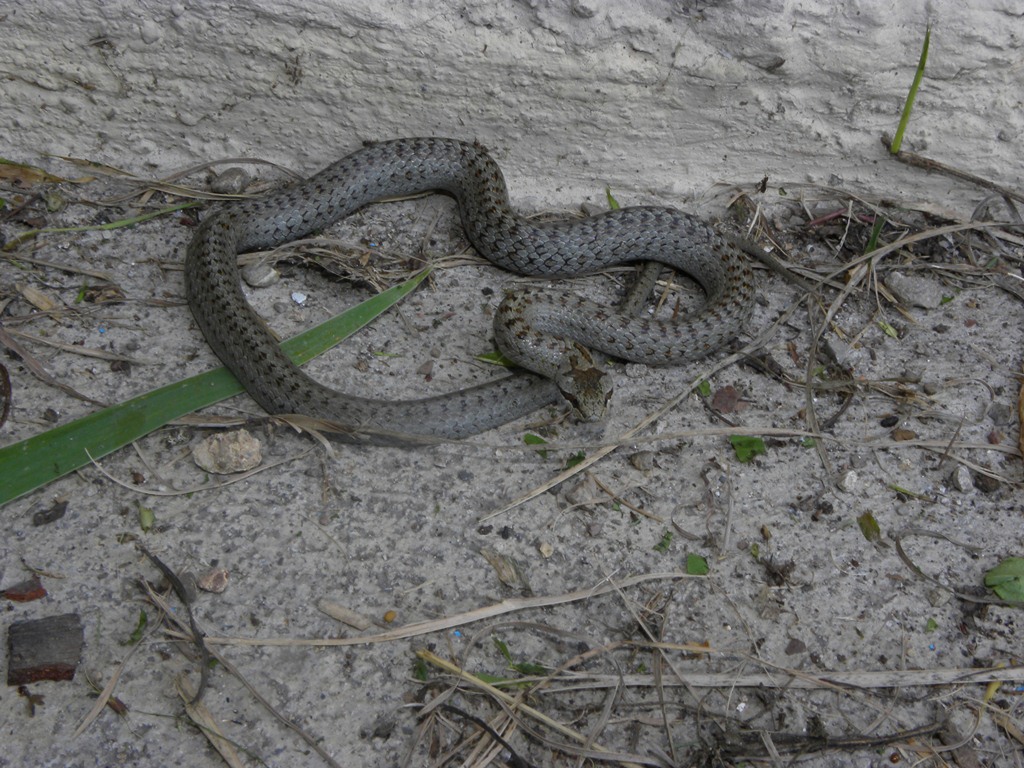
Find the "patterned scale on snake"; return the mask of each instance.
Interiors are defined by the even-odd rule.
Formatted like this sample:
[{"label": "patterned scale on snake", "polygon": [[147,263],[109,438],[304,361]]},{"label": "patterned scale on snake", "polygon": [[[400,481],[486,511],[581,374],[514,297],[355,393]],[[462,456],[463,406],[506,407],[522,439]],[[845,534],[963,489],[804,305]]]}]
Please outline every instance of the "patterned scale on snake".
[{"label": "patterned scale on snake", "polygon": [[[752,272],[737,250],[701,220],[671,208],[639,207],[618,209],[585,219],[533,223],[512,211],[501,169],[480,145],[444,138],[409,138],[367,145],[304,182],[218,209],[199,226],[187,251],[184,278],[188,303],[209,345],[255,400],[271,414],[299,414],[332,423],[331,435],[349,441],[396,444],[463,438],[509,422],[565,397],[588,419],[601,410],[609,390],[605,374],[590,367],[588,348],[622,359],[658,365],[679,363],[709,354],[734,337],[749,320],[753,296]],[[631,262],[656,261],[693,277],[706,292],[706,304],[695,315],[673,320],[633,316],[548,287],[521,286],[505,297],[495,317],[495,334],[502,351],[520,366],[542,374],[520,373],[451,393],[415,400],[384,401],[365,398],[328,388],[303,373],[285,354],[240,290],[237,253],[273,247],[315,232],[382,198],[406,196],[432,190],[446,192],[456,198],[466,236],[477,251],[497,266],[522,275],[568,278]]]}]

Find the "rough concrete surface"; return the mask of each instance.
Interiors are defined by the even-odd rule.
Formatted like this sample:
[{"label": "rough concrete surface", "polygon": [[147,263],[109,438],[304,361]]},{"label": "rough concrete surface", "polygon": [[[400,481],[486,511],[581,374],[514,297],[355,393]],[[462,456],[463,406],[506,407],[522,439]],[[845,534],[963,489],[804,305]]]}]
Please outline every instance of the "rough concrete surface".
[{"label": "rough concrete surface", "polygon": [[[0,590],[40,569],[46,599],[4,605],[4,624],[77,611],[85,627],[84,659],[75,681],[0,689],[0,765],[213,766],[224,762],[187,718],[175,677],[198,679],[198,658],[157,626],[160,611],[142,599],[140,579],[165,587],[137,541],[179,573],[228,572],[227,589],[195,596],[196,621],[209,637],[267,641],[359,636],[319,609],[326,599],[369,618],[368,635],[524,598],[555,596],[683,569],[690,554],[708,559],[707,578],[667,578],[388,642],[338,647],[214,644],[276,710],[306,730],[339,765],[434,765],[482,720],[499,722],[495,701],[464,684],[427,717],[419,711],[456,681],[414,655],[426,648],[474,673],[516,678],[510,662],[570,668],[582,677],[530,693],[526,703],[593,741],[582,745],[528,717],[503,737],[529,765],[579,765],[566,748],[622,753],[619,763],[652,765],[785,764],[824,766],[909,764],[1022,765],[1020,668],[1002,674],[986,705],[984,669],[1021,664],[1020,609],[984,603],[983,575],[1006,556],[1024,556],[1017,404],[1022,358],[1021,235],[948,230],[886,254],[843,301],[836,300],[871,238],[875,203],[886,201],[879,243],[968,220],[989,189],[887,159],[877,137],[894,130],[927,22],[933,23],[931,58],[908,135],[912,149],[1020,191],[1022,16],[1013,4],[901,3],[576,3],[302,3],[41,3],[0,8],[3,156],[73,177],[90,172],[44,155],[84,157],[155,179],[193,163],[247,155],[309,172],[367,139],[433,133],[480,140],[494,149],[521,209],[602,204],[607,183],[622,204],[661,202],[724,218],[734,189],[765,213],[752,235],[814,280],[833,274],[814,306],[837,308],[813,350],[822,314],[792,307],[804,291],[764,268],[747,343],[759,336],[769,368],[713,360],[681,370],[617,366],[614,408],[601,434],[546,412],[466,442],[419,449],[333,447],[270,421],[244,396],[202,411],[209,425],[173,425],[0,509]],[[195,217],[185,212],[126,229],[45,234],[4,254],[0,267],[2,326],[56,381],[110,404],[217,365],[182,302],[181,260]],[[477,264],[435,271],[430,284],[308,369],[338,387],[392,398],[444,391],[496,375],[475,357],[491,350],[490,317],[508,277]],[[370,208],[330,231],[359,262],[436,260],[465,249],[450,200],[434,197]],[[166,205],[164,192],[146,201],[131,181],[25,186],[3,175],[0,232],[7,242],[32,226],[96,225]],[[248,765],[327,765],[221,664],[213,667],[203,703]],[[285,266],[279,283],[246,292],[276,331],[288,337],[369,294],[320,270]],[[97,409],[41,381],[18,354],[6,353],[13,408],[0,436],[6,446]],[[226,486],[194,465],[191,449],[216,431],[214,416],[241,417],[262,445],[264,471]],[[552,480],[579,449],[593,457],[602,441],[624,444],[579,474],[509,510],[508,503]],[[76,737],[99,689],[113,678],[126,715],[106,709]],[[764,437],[767,452],[743,464],[728,441],[731,427]],[[530,587],[506,585],[484,553],[514,560]],[[476,754],[460,749],[459,764],[509,764],[506,748]],[[677,395],[679,403],[636,436],[620,436]],[[948,723],[942,739],[932,733],[870,741],[936,723]],[[62,499],[66,515],[44,526],[32,522]],[[528,431],[550,440],[546,456],[523,446]],[[152,622],[138,645],[127,644],[144,609]],[[1010,218],[997,200],[979,218]],[[861,530],[870,516],[881,530],[872,541]],[[269,182],[284,178],[260,166],[248,167]],[[651,636],[670,644],[661,655],[645,643]],[[690,391],[706,378],[711,395]],[[156,518],[144,532],[140,509]]]}]

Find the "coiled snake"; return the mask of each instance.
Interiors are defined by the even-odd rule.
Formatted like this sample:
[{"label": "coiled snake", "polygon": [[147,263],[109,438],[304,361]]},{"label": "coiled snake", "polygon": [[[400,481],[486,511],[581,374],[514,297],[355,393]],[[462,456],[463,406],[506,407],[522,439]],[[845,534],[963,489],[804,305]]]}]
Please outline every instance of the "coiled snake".
[{"label": "coiled snake", "polygon": [[[711,353],[737,334],[749,319],[754,292],[751,271],[737,250],[700,219],[670,208],[644,207],[623,208],[585,219],[535,223],[518,216],[511,208],[500,168],[481,146],[445,138],[408,138],[369,145],[340,160],[304,182],[221,208],[198,227],[185,258],[185,284],[188,303],[208,343],[250,394],[270,414],[298,414],[333,423],[340,439],[378,443],[402,443],[461,438],[504,424],[565,397],[588,419],[600,411],[610,390],[605,375],[590,366],[588,348],[619,358],[656,365],[681,363]],[[244,297],[239,281],[237,253],[279,245],[319,230],[374,201],[428,191],[444,191],[456,198],[466,236],[477,251],[497,266],[527,276],[570,277],[629,262],[656,261],[694,277],[708,295],[704,307],[695,314],[675,321],[633,316],[548,287],[521,287],[506,296],[495,317],[495,335],[505,355],[535,374],[521,373],[451,393],[417,400],[383,402],[330,389],[309,377],[293,364]]]}]

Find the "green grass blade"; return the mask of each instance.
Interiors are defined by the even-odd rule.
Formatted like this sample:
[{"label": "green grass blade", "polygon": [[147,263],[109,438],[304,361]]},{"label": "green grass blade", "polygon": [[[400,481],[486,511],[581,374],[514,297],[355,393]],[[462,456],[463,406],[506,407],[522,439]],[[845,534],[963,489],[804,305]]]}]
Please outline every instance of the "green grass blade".
[{"label": "green grass blade", "polygon": [[864,252],[865,254],[870,253],[877,248],[878,240],[881,232],[886,222],[885,218],[881,216],[877,216],[868,242]]},{"label": "green grass blade", "polygon": [[2,250],[11,251],[21,244],[42,234],[50,234],[95,231],[107,231],[134,226],[158,217],[179,211],[200,206],[202,203],[198,201],[193,201],[174,205],[133,217],[100,224],[62,227],[51,227],[28,230],[19,234],[4,244]]},{"label": "green grass blade", "polygon": [[[85,465],[114,451],[177,418],[240,393],[244,390],[231,373],[222,367],[154,390],[120,404],[108,407],[70,423],[0,449],[0,506]],[[370,322],[416,288],[428,273],[426,269],[405,282],[369,299],[341,314],[284,342],[281,346],[299,365],[329,349]]]},{"label": "green grass blade", "polygon": [[930,25],[928,25],[917,69],[904,106],[899,124],[890,146],[890,152],[895,155],[899,152],[906,127],[909,121],[913,105],[924,74],[927,59],[930,40]]}]

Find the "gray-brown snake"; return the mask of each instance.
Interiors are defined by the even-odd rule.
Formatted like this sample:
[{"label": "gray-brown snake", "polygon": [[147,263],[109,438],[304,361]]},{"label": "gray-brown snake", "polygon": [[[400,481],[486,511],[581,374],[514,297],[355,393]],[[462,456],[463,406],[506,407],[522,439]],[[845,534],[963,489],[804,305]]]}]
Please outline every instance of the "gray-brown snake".
[{"label": "gray-brown snake", "polygon": [[[333,423],[341,439],[389,444],[463,438],[519,418],[564,396],[579,400],[573,379],[585,367],[585,346],[622,359],[660,365],[696,359],[721,347],[745,326],[753,306],[753,279],[745,259],[704,221],[671,208],[629,207],[584,219],[536,223],[518,216],[511,208],[500,168],[481,146],[445,138],[408,138],[369,145],[334,163],[307,181],[218,209],[198,227],[184,260],[187,301],[208,343],[254,399],[270,414],[298,414]],[[521,287],[506,297],[495,318],[496,337],[505,355],[544,376],[522,373],[444,395],[405,401],[374,400],[330,389],[304,374],[286,355],[242,294],[237,265],[237,253],[276,246],[319,230],[382,198],[405,196],[430,190],[447,192],[456,198],[466,235],[477,251],[499,267],[527,276],[570,277],[630,262],[657,261],[692,276],[708,294],[705,306],[693,316],[668,321],[623,313],[547,287]]]}]

